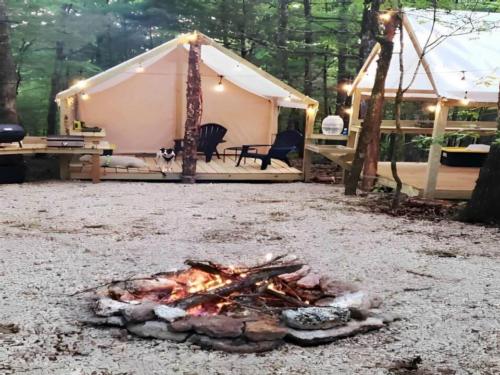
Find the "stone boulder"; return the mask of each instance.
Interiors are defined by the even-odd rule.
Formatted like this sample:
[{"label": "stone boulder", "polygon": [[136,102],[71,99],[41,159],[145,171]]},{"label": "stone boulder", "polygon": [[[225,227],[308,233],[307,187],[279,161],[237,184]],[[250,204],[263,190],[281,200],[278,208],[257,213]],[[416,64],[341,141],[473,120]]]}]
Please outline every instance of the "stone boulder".
[{"label": "stone boulder", "polygon": [[106,298],[101,298],[96,301],[93,306],[93,310],[96,315],[102,317],[109,317],[115,315],[122,315],[123,310],[130,306],[130,304],[114,300],[110,298],[104,297]]},{"label": "stone boulder", "polygon": [[159,305],[154,308],[154,312],[157,317],[168,322],[172,322],[176,320],[177,319],[185,317],[188,313],[184,310],[179,308],[171,307],[163,305]]},{"label": "stone boulder", "polygon": [[297,330],[290,328],[286,337],[287,340],[303,346],[310,346],[324,344],[340,339],[353,336],[362,333],[383,328],[385,326],[381,319],[373,318],[369,318],[363,321],[351,321],[345,325],[329,329],[311,330]]},{"label": "stone boulder", "polygon": [[127,322],[143,322],[156,319],[156,315],[154,311],[158,304],[151,302],[146,301],[140,304],[134,305],[128,305],[122,312],[123,316]]},{"label": "stone boulder", "polygon": [[269,351],[277,348],[283,344],[283,340],[250,342],[241,338],[237,339],[219,339],[201,335],[194,334],[189,339],[190,342],[206,349],[219,350],[232,353],[256,353]]},{"label": "stone boulder", "polygon": [[355,284],[333,279],[329,277],[322,277],[320,280],[320,286],[321,290],[325,296],[335,297],[343,295],[343,294],[355,292],[359,291],[359,287]]},{"label": "stone boulder", "polygon": [[263,320],[258,321],[250,322],[246,322],[244,336],[251,341],[271,341],[283,339],[287,333],[287,328],[280,326],[275,322]]},{"label": "stone boulder", "polygon": [[305,307],[294,310],[285,310],[282,312],[282,316],[287,326],[303,330],[309,330],[326,329],[346,324],[350,319],[350,314],[349,309],[337,307]]},{"label": "stone boulder", "polygon": [[216,338],[233,338],[241,336],[243,334],[244,324],[241,320],[221,315],[217,315],[215,316],[192,316],[174,321],[171,325],[171,329],[176,332],[184,332],[193,331]]},{"label": "stone boulder", "polygon": [[161,321],[148,321],[141,323],[132,323],[127,325],[127,330],[133,334],[145,338],[153,338],[158,339],[169,340],[177,342],[184,342],[190,334],[186,333],[173,332],[169,329],[169,325],[165,322]]}]

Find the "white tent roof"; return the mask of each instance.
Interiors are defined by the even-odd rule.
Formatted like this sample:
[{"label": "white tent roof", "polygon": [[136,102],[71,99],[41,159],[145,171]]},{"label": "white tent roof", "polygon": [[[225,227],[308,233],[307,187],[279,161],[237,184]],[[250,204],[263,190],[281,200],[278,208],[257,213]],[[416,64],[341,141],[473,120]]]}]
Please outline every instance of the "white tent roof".
[{"label": "white tent roof", "polygon": [[[415,79],[411,85],[411,92],[406,93],[406,97],[432,98],[443,97],[451,99],[462,99],[466,96],[472,102],[496,103],[498,99],[498,89],[500,74],[500,13],[456,11],[451,12],[437,11],[436,23],[433,28],[433,11],[406,9],[405,13],[403,43],[404,89],[409,85],[416,71]],[[377,54],[373,53],[365,66],[366,75],[362,70],[353,85],[365,93],[370,92],[373,86],[377,63]],[[399,65],[400,37],[396,34],[394,52],[386,82],[386,89],[397,90],[399,82]],[[420,52],[426,48],[422,62],[417,70]]]},{"label": "white tent roof", "polygon": [[[317,106],[317,102],[268,74],[259,68],[226,49],[211,39],[202,34],[198,34],[202,40],[202,62],[227,80],[245,90],[262,97],[276,100],[278,106],[304,109],[311,105]],[[100,92],[116,85],[139,73],[137,69],[141,67],[147,68],[173,51],[182,44],[188,51],[189,47],[188,40],[194,34],[187,34],[177,38],[86,80],[58,94],[57,99],[69,97],[84,91],[89,94]]]}]

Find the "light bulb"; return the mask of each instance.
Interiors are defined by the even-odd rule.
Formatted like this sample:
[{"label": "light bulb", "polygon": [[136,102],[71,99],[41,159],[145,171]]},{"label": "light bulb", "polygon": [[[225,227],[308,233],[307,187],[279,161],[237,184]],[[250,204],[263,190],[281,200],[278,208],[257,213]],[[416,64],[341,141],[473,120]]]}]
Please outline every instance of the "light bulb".
[{"label": "light bulb", "polygon": [[387,12],[379,14],[379,19],[384,22],[388,22],[390,21],[392,17],[392,13],[390,12]]},{"label": "light bulb", "polygon": [[468,106],[470,102],[470,100],[468,98],[468,93],[466,90],[465,93],[464,97],[461,101],[461,104],[465,106]]},{"label": "light bulb", "polygon": [[81,95],[81,99],[85,101],[89,100],[90,98],[90,96],[86,93],[82,93]]},{"label": "light bulb", "polygon": [[222,83],[218,83],[215,87],[215,91],[219,92],[223,92],[224,90],[225,89],[223,84]]},{"label": "light bulb", "polygon": [[87,82],[84,80],[80,80],[76,82],[75,86],[78,88],[82,89],[86,87],[87,87]]},{"label": "light bulb", "polygon": [[346,114],[351,115],[353,112],[352,108],[346,108],[344,111]]},{"label": "light bulb", "polygon": [[426,107],[427,111],[431,112],[435,112],[437,107],[435,106],[437,105],[429,105]]},{"label": "light bulb", "polygon": [[346,92],[350,92],[352,89],[353,85],[351,84],[344,84],[342,87],[342,89]]},{"label": "light bulb", "polygon": [[141,63],[136,69],[136,72],[138,73],[142,73],[146,70],[145,69],[142,65]]},{"label": "light bulb", "polygon": [[284,99],[284,100],[288,102],[291,102],[292,100],[290,95],[288,96]]}]

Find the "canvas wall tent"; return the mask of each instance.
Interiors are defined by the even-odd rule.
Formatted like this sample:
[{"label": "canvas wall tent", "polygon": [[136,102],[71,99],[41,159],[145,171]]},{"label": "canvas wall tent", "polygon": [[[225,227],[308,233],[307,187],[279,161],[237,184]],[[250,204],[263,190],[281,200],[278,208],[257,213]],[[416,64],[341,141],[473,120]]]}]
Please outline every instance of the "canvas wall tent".
[{"label": "canvas wall tent", "polygon": [[[448,118],[449,111],[451,107],[477,106],[496,107],[500,75],[500,14],[464,11],[433,11],[407,9],[403,10],[403,87],[408,90],[402,99],[408,101],[423,101],[427,110],[435,111],[433,124],[431,129],[417,119],[402,121],[402,133],[423,134],[432,134],[433,139],[440,139],[446,131],[473,130],[481,134],[494,134],[498,124],[494,121],[453,121]],[[469,178],[470,183],[464,188],[459,187],[463,174],[455,170],[446,177],[440,164],[441,146],[434,142],[430,149],[427,163],[400,164],[400,171],[407,167],[408,185],[412,187],[418,187],[418,193],[428,197],[463,199],[468,198],[474,186],[474,178]],[[376,45],[349,90],[352,97],[352,105],[350,117],[348,146],[350,151],[356,148],[363,122],[359,115],[362,102],[370,96],[374,81],[380,47]],[[394,39],[395,46],[385,85],[385,97],[394,97],[398,88],[400,75],[399,56],[401,49],[399,32]],[[386,119],[382,122],[381,131],[387,133],[395,132],[395,120]],[[389,186],[395,187],[389,167],[384,169],[390,173],[384,177],[379,172],[379,181],[390,180]]]},{"label": "canvas wall tent", "polygon": [[[62,134],[75,118],[88,124],[103,127],[106,131],[108,141],[117,145],[117,153],[145,153],[154,152],[164,146],[172,146],[174,139],[183,137],[186,114],[186,88],[189,42],[190,38],[198,37],[202,44],[201,69],[203,97],[203,112],[202,123],[216,122],[228,128],[224,147],[251,143],[268,144],[276,132],[279,107],[306,109],[309,124],[314,120],[318,103],[263,71],[202,34],[194,33],[181,36],[156,48],[84,81],[58,94],[56,99],[60,106]],[[221,81],[224,88],[223,92],[215,90]]]},{"label": "canvas wall tent", "polygon": [[[472,130],[481,134],[490,135],[495,133],[497,126],[496,121],[453,121],[448,118],[450,108],[468,106],[495,107],[498,100],[498,86],[500,78],[500,13],[456,11],[449,12],[440,10],[436,12],[423,10],[405,9],[403,13],[403,88],[409,87],[402,100],[421,101],[424,109],[435,112],[433,124],[417,119],[400,121],[403,133],[432,135],[433,139],[440,139],[446,131]],[[453,168],[446,170],[440,166],[441,146],[436,142],[431,146],[427,163],[399,163],[400,174],[408,194],[413,194],[450,199],[467,199],[472,192],[479,169],[462,171]],[[376,45],[349,89],[349,93],[352,97],[347,148],[341,148],[331,145],[317,145],[306,143],[304,161],[304,172],[307,181],[310,169],[311,153],[320,153],[345,168],[349,169],[363,124],[361,116],[363,100],[369,100],[373,86],[380,46]],[[394,98],[399,85],[399,55],[401,50],[399,32],[394,39],[394,50],[385,85],[385,98]],[[390,167],[379,162],[378,181],[391,187],[395,186]],[[387,133],[395,133],[395,120],[382,120],[381,131]],[[465,179],[467,184],[456,183]]]},{"label": "canvas wall tent", "polygon": [[[498,85],[500,74],[500,48],[498,44],[500,37],[500,13],[494,13],[459,11],[448,12],[440,11],[436,12],[436,22],[433,23],[434,15],[432,11],[406,9],[404,12],[403,57],[404,77],[403,84],[405,88],[410,84],[416,71],[415,78],[406,96],[408,98],[432,99],[443,98],[461,100],[466,96],[470,102],[485,103],[496,103],[498,99]],[[369,95],[373,86],[379,49],[377,45],[372,52],[353,83],[351,94],[357,89],[364,95]],[[393,96],[399,84],[399,54],[400,48],[399,35],[396,34],[394,52],[386,82],[387,96]],[[420,65],[419,60],[425,47],[425,52]]]}]

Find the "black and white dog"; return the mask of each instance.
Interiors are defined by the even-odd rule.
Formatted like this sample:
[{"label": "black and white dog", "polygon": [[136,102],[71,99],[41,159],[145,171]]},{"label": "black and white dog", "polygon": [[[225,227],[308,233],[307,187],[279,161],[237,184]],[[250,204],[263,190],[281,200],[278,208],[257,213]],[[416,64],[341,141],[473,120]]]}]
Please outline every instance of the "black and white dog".
[{"label": "black and white dog", "polygon": [[169,148],[168,149],[164,148],[159,148],[161,149],[157,152],[156,157],[157,161],[160,166],[161,173],[165,176],[167,172],[171,172],[173,163],[175,160],[176,155],[173,149]]}]

